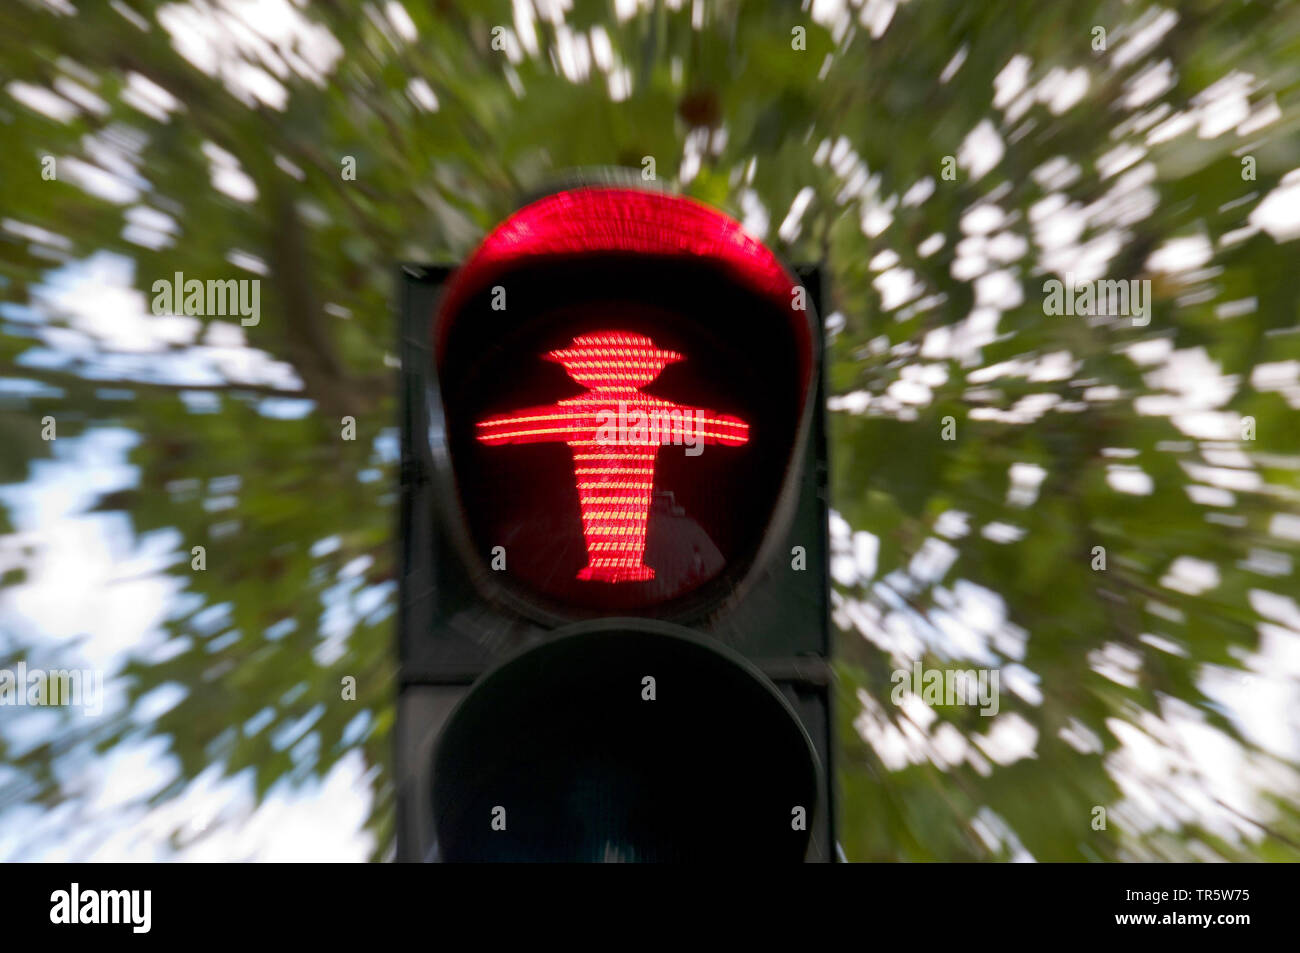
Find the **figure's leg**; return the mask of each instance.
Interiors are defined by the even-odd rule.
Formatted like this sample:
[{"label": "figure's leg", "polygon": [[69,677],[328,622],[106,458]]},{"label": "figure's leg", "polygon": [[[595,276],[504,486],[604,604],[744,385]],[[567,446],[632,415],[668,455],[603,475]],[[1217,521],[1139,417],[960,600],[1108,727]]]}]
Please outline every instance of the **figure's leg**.
[{"label": "figure's leg", "polygon": [[573,445],[576,479],[589,564],[578,573],[578,579],[613,583],[654,579],[655,572],[643,562],[653,486],[657,447],[597,447],[593,444]]}]

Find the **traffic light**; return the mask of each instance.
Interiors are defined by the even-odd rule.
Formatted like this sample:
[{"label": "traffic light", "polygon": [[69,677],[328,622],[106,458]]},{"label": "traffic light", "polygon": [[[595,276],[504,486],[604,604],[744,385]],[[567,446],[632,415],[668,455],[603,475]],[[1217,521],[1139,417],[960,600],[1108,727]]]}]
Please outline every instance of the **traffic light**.
[{"label": "traffic light", "polygon": [[828,656],[825,462],[818,271],[786,269],[770,251],[722,213],[686,198],[622,187],[584,185],[545,196],[501,222],[459,268],[409,264],[401,269],[402,438],[400,676],[397,734],[399,860],[674,861],[718,859],[830,860],[834,851]]}]

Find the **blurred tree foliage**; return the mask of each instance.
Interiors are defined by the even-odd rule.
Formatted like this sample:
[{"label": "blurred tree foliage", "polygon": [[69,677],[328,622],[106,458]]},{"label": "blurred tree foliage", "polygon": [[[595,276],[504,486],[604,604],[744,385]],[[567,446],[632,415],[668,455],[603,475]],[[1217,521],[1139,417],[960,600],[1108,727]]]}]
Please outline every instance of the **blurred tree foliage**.
[{"label": "blurred tree foliage", "polygon": [[[390,851],[395,496],[392,277],[398,260],[457,261],[528,193],[575,167],[654,164],[661,184],[720,206],[751,224],[788,258],[829,263],[834,504],[848,528],[837,523],[842,842],[849,859],[1300,859],[1295,712],[1274,707],[1291,750],[1263,744],[1207,686],[1207,674],[1295,699],[1294,533],[1300,444],[1286,368],[1300,357],[1294,235],[1261,230],[1250,216],[1300,163],[1300,9],[1293,2],[1183,2],[1171,21],[1148,2],[814,3],[617,4],[578,0],[553,19],[505,2],[278,3],[22,2],[0,7],[0,301],[2,374],[38,385],[0,404],[0,481],[23,482],[54,446],[39,439],[40,417],[55,415],[61,440],[110,426],[135,431],[139,485],[101,498],[99,509],[127,513],[136,534],[176,530],[168,651],[135,656],[122,674],[132,702],[167,684],[184,688],[183,699],[157,717],[63,722],[47,741],[2,756],[0,804],[67,802],[57,759],[87,737],[102,751],[141,735],[163,737],[182,771],[150,801],[164,803],[210,766],[254,774],[259,798],[278,782],[320,777],[357,748],[370,768],[376,857]],[[105,251],[127,258],[145,309],[157,278],[262,276],[262,316],[246,341],[291,369],[295,385],[238,379],[194,386],[122,361],[109,340],[69,343],[75,322],[42,291],[54,270]],[[1151,324],[1043,314],[1044,278],[1093,262],[1098,276],[1152,280]],[[893,706],[891,672],[920,659],[926,667],[1002,668],[1001,712],[991,720],[966,707]],[[1188,744],[1208,732],[1227,743],[1244,795],[1228,794]],[[1180,558],[1212,566],[1211,586],[1178,585]],[[1016,491],[1014,464],[1042,468],[1037,493]],[[1171,240],[1181,240],[1192,265],[1157,267]],[[274,414],[278,397],[312,400],[307,416]],[[207,329],[152,356],[170,361],[205,339]],[[1207,399],[1167,369],[1173,361],[1213,392]],[[342,676],[357,678],[357,702],[338,701]],[[190,570],[193,545],[206,546],[207,571]],[[29,650],[13,632],[0,664]],[[141,240],[140,223],[161,222],[162,240]],[[340,440],[341,417],[355,417],[358,440]],[[58,178],[42,179],[44,156],[57,157]]]}]

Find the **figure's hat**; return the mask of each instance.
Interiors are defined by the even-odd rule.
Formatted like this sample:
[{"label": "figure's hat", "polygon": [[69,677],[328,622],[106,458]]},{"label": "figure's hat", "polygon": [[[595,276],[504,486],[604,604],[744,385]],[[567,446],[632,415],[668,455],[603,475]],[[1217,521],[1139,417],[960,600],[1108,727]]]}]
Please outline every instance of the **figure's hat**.
[{"label": "figure's hat", "polygon": [[574,337],[571,347],[550,351],[545,355],[546,359],[562,364],[572,379],[590,388],[627,387],[640,388],[654,381],[666,365],[685,359],[679,352],[658,349],[651,339],[642,335],[625,332],[600,332]]}]

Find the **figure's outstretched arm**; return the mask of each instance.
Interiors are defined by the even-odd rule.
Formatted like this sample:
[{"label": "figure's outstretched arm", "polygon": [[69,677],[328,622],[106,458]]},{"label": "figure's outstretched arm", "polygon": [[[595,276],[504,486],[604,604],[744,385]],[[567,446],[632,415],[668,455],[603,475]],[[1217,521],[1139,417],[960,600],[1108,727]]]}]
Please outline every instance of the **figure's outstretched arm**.
[{"label": "figure's outstretched arm", "polygon": [[683,408],[693,414],[693,419],[690,425],[693,429],[684,432],[684,436],[694,438],[706,444],[719,444],[729,446],[741,446],[749,441],[749,425],[737,417],[704,408]]},{"label": "figure's outstretched arm", "polygon": [[550,442],[565,442],[594,439],[597,428],[596,415],[590,411],[555,405],[519,409],[509,413],[494,415],[477,423],[477,440],[490,445]]}]

